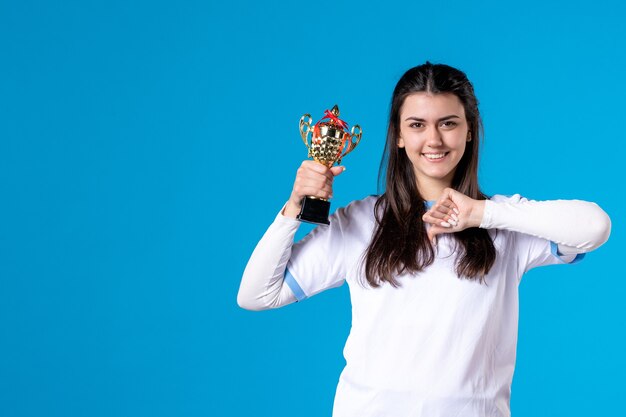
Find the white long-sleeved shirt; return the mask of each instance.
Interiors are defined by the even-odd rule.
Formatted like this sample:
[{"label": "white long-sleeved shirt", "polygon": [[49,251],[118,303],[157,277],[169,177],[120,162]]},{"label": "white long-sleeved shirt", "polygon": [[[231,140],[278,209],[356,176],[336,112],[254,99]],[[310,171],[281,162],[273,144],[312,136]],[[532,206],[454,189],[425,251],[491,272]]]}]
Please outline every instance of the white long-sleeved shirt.
[{"label": "white long-sleeved shirt", "polygon": [[[528,200],[520,197],[518,201],[504,201],[496,202],[486,199],[483,217],[480,228],[510,230],[546,239],[558,245],[558,255],[573,255],[592,251],[607,241],[610,234],[611,224],[609,216],[595,203],[579,200],[558,200],[540,201]],[[300,221],[282,215],[283,207],[256,247],[248,263],[243,275],[237,300],[241,307],[250,310],[262,310],[280,307],[298,301],[290,287],[284,283],[285,269],[290,256],[295,234],[300,225]],[[574,257],[563,256],[564,261],[571,261]]]},{"label": "white long-sleeved shirt", "polygon": [[388,416],[439,417],[457,415],[467,417],[491,416],[510,417],[510,390],[515,362],[518,316],[518,287],[521,277],[532,268],[544,265],[577,262],[588,252],[602,245],[610,235],[610,218],[596,204],[577,200],[528,201],[517,194],[510,197],[496,195],[486,202],[481,228],[488,229],[496,250],[496,259],[483,284],[456,277],[454,240],[450,234],[438,235],[435,261],[419,273],[399,275],[400,288],[386,284],[374,289],[364,285],[361,258],[370,241],[375,225],[374,212],[375,196],[354,202],[332,215],[330,226],[317,227],[295,245],[292,240],[300,222],[279,214],[257,246],[245,270],[238,296],[239,305],[252,311],[273,308],[310,297],[327,289],[349,283],[352,308],[352,327],[344,349],[346,365],[340,376],[333,409],[333,417],[369,417]]}]

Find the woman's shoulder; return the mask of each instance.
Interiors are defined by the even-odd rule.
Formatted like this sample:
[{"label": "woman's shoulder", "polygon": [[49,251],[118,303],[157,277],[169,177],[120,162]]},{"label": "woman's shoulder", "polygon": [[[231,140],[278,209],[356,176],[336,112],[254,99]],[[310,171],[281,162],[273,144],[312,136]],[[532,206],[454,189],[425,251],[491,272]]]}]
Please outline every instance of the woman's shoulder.
[{"label": "woman's shoulder", "polygon": [[346,207],[346,208],[350,207],[351,209],[358,210],[364,210],[362,209],[368,210],[372,209],[381,196],[379,195],[370,195],[361,199],[350,202]]},{"label": "woman's shoulder", "polygon": [[363,219],[374,215],[375,206],[381,195],[369,195],[369,196],[351,202],[345,206],[337,209],[334,216],[345,219],[356,218]]}]

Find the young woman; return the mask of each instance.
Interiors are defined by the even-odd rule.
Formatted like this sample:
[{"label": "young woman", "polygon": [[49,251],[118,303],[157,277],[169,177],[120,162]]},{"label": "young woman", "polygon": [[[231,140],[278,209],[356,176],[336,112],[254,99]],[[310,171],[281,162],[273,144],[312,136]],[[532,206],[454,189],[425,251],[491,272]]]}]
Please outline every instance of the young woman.
[{"label": "young woman", "polygon": [[384,159],[386,163],[386,188],[384,194],[356,201],[332,214],[329,226],[319,226],[297,243],[292,242],[299,223],[296,219],[304,195],[331,198],[333,179],[345,169],[341,166],[329,169],[313,161],[304,161],[298,170],[291,196],[255,249],[244,272],[238,296],[239,306],[251,310],[264,310],[303,300],[327,289],[348,282],[352,305],[352,327],[344,351],[346,365],[339,379],[333,410],[334,417],[413,416],[510,416],[510,388],[514,371],[518,324],[518,284],[526,271],[544,265],[577,262],[608,239],[611,223],[606,213],[595,203],[578,200],[533,201],[520,196],[486,195],[480,191],[477,177],[481,120],[473,88],[464,73],[450,66],[427,63],[406,71],[393,92]]}]

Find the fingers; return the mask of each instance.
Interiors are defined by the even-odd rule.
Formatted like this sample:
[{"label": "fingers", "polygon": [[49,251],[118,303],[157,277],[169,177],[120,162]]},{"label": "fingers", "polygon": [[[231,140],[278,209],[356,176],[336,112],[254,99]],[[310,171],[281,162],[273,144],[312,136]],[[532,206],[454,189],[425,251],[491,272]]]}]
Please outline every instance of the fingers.
[{"label": "fingers", "polygon": [[434,212],[428,211],[430,212],[425,213],[422,218],[425,222],[447,228],[452,227],[452,225],[449,220],[447,214],[445,217],[442,213]]},{"label": "fingers", "polygon": [[453,211],[457,214],[459,214],[459,212],[457,208],[455,203],[451,200],[447,199],[441,201],[436,204],[437,208],[443,211],[449,212]]},{"label": "fingers", "polygon": [[450,227],[458,225],[459,221],[459,218],[455,212],[456,208],[452,202],[445,202],[441,203],[437,203],[423,216],[423,220],[430,223],[437,224],[443,227]]},{"label": "fingers", "polygon": [[459,192],[451,188],[446,188],[441,195],[437,202],[423,215],[422,220],[428,225],[428,235],[432,242],[436,243],[436,235],[444,233],[453,233],[461,231],[471,227],[479,227],[470,222],[472,209],[475,200],[474,200]]},{"label": "fingers", "polygon": [[297,172],[292,193],[292,199],[299,202],[306,196],[316,197],[326,199],[332,198],[333,191],[332,186],[333,180],[335,176],[343,172],[344,167],[335,167],[329,168],[315,161],[307,160],[302,163]]},{"label": "fingers", "polygon": [[462,194],[452,188],[446,187],[437,202],[437,205],[439,205],[453,209],[458,216],[459,213],[458,208],[456,205],[456,201],[461,197],[466,197]]},{"label": "fingers", "polygon": [[[481,221],[476,217],[481,217],[484,211],[484,205],[481,207],[479,202],[451,188],[446,188],[433,206],[426,211],[422,218],[423,221],[430,225],[440,227],[438,233],[456,233],[472,227],[479,227]],[[471,214],[475,212],[479,213],[474,216]]]},{"label": "fingers", "polygon": [[344,172],[346,168],[344,167],[346,166],[337,166],[330,168],[330,170],[333,175],[333,176],[337,176]]}]

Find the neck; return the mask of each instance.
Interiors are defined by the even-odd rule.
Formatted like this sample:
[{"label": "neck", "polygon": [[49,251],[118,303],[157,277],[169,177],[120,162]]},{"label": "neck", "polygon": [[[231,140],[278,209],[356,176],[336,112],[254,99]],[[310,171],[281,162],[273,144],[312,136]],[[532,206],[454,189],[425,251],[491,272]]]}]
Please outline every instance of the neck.
[{"label": "neck", "polygon": [[443,193],[443,189],[451,187],[452,180],[447,178],[441,179],[423,178],[417,180],[417,187],[422,198],[428,201],[434,201],[438,200]]}]

